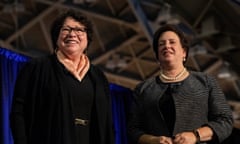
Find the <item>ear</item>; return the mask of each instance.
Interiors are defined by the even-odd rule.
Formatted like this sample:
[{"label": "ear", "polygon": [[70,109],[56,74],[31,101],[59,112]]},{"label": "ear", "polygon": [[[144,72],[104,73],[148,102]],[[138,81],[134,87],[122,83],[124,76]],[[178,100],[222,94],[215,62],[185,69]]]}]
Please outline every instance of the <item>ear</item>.
[{"label": "ear", "polygon": [[187,54],[185,49],[183,48],[182,47],[183,51],[183,57],[185,58]]},{"label": "ear", "polygon": [[86,48],[83,52],[86,56],[87,54],[88,48]]}]

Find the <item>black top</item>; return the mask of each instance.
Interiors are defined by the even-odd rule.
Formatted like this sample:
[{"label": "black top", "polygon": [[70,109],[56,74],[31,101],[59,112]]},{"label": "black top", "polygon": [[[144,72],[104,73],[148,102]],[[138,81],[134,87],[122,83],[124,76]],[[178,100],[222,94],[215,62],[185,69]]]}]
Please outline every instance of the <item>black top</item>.
[{"label": "black top", "polygon": [[[93,85],[88,73],[87,74],[83,79],[81,82],[69,73],[67,73],[64,77],[66,84],[68,91],[72,97],[71,96],[72,108],[74,113],[74,117],[83,120],[90,121],[90,117],[94,94],[94,90]],[[89,123],[85,124],[87,125],[75,124],[76,130],[76,144],[88,144],[89,142]]]},{"label": "black top", "polygon": [[173,98],[172,94],[172,90],[171,86],[169,86],[166,91],[163,95],[161,99],[159,100],[159,104],[160,110],[162,114],[164,120],[167,126],[169,133],[169,135],[173,135],[174,126],[175,120],[175,107]]}]

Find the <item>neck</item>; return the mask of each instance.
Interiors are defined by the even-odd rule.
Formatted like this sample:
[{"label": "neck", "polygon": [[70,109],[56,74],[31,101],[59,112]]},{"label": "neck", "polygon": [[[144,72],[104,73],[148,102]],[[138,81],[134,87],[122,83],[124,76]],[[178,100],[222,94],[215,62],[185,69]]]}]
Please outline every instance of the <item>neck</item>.
[{"label": "neck", "polygon": [[164,72],[162,69],[160,72],[160,77],[162,80],[169,81],[177,81],[183,77],[186,73],[187,71],[185,67],[183,67],[181,71],[176,74],[175,75],[175,71],[172,75],[173,76],[169,76],[169,71],[168,74],[164,74]]},{"label": "neck", "polygon": [[77,69],[78,66],[82,55],[77,54],[79,55],[74,54],[76,55],[72,54],[66,54],[65,52],[61,51],[57,51],[58,54],[57,55],[61,57],[62,60],[67,61],[69,62],[67,63],[72,63],[73,66],[75,66],[73,67]]}]

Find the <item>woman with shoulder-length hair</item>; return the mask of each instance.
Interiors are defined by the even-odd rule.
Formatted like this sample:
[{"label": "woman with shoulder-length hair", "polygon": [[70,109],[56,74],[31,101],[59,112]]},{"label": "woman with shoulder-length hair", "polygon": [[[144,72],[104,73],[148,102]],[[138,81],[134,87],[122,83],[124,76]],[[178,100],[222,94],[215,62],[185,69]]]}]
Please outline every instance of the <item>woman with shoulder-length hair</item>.
[{"label": "woman with shoulder-length hair", "polygon": [[86,52],[89,45],[92,39],[92,24],[86,17],[74,11],[69,10],[57,17],[54,21],[51,28],[51,35],[54,51],[52,55],[34,59],[23,68],[16,82],[11,115],[11,127],[15,144],[102,144],[114,144],[113,124],[111,113],[111,102],[108,82],[102,71],[95,66],[91,64]]}]

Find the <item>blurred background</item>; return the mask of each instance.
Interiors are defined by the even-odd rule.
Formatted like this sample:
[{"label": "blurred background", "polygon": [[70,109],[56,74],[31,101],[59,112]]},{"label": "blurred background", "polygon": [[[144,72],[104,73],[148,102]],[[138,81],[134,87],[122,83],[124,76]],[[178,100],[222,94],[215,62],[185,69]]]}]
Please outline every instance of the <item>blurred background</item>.
[{"label": "blurred background", "polygon": [[176,24],[185,32],[192,41],[187,66],[192,69],[214,75],[217,79],[225,94],[227,99],[233,110],[234,118],[234,126],[240,129],[240,30],[240,1],[238,0],[171,0],[0,0],[0,47],[31,57],[38,57],[52,53],[53,50],[49,33],[51,24],[56,15],[69,8],[73,9],[87,16],[94,23],[94,35],[93,42],[90,46],[88,53],[93,64],[97,65],[104,71],[110,82],[130,89],[133,89],[137,83],[148,78],[159,74],[159,67],[156,61],[152,48],[152,37],[155,30],[162,25],[167,23]]}]

